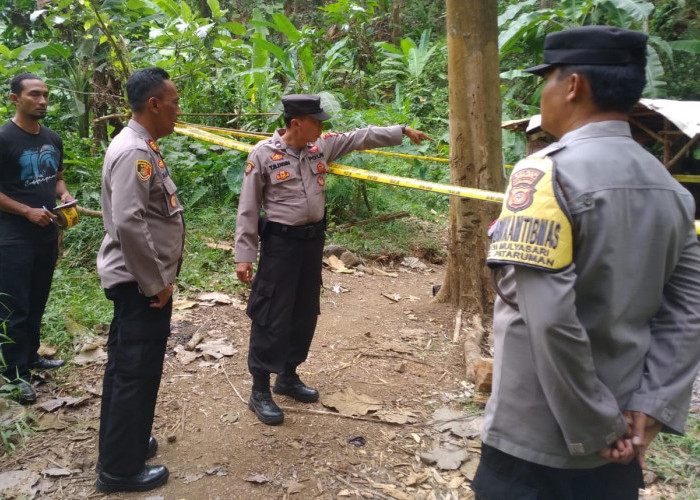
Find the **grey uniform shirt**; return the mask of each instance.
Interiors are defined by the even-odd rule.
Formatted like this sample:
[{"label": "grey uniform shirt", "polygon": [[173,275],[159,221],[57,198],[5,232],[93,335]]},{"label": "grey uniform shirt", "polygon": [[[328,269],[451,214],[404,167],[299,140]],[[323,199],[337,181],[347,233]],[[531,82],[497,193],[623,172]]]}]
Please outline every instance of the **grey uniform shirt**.
[{"label": "grey uniform shirt", "polygon": [[317,141],[302,148],[293,148],[285,144],[281,137],[284,133],[284,129],[277,130],[271,138],[259,142],[249,154],[239,201],[235,237],[235,262],[253,262],[257,260],[258,237],[258,220],[261,206],[269,220],[279,223],[296,226],[319,222],[324,217],[326,172],[328,163],[354,150],[399,145],[402,140],[401,126],[368,127],[345,133],[324,133]]},{"label": "grey uniform shirt", "polygon": [[664,423],[667,431],[683,432],[693,383],[700,361],[700,251],[694,228],[694,202],[690,194],[672,178],[663,165],[631,138],[628,122],[609,121],[589,124],[563,136],[559,142],[536,154],[549,156],[555,162],[560,186],[572,218],[574,246],[573,264],[561,272],[551,273],[521,266],[507,266],[499,285],[507,297],[518,302],[519,312],[497,298],[494,313],[495,358],[493,392],[486,408],[483,442],[524,460],[559,468],[590,468],[608,463],[595,453],[624,434],[626,429],[621,411],[641,411]]},{"label": "grey uniform shirt", "polygon": [[103,288],[111,288],[121,283],[136,281],[145,296],[153,296],[175,281],[184,241],[184,225],[182,215],[182,208],[176,193],[177,189],[170,175],[146,129],[132,119],[110,144],[105,155],[102,177],[102,211],[106,233],[97,257],[97,267]]}]

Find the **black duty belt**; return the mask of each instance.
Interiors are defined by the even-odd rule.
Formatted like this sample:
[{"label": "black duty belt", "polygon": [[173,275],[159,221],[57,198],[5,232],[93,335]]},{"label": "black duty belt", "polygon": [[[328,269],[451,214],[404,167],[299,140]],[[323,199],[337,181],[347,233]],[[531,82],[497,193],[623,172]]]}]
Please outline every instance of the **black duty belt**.
[{"label": "black duty belt", "polygon": [[320,221],[315,223],[301,226],[294,226],[278,223],[272,221],[266,220],[264,224],[264,234],[270,234],[292,239],[312,239],[322,235],[325,231],[325,218]]}]

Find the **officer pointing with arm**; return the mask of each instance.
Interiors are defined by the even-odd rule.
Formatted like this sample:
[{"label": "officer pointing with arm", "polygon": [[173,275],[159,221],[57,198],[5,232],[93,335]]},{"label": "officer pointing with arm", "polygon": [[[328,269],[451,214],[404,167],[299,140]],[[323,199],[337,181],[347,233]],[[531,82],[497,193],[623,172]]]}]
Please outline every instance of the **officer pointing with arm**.
[{"label": "officer pointing with arm", "polygon": [[[354,150],[399,145],[404,134],[417,145],[424,139],[432,140],[423,132],[404,126],[369,127],[345,133],[322,133],[322,122],[331,118],[320,106],[320,96],[294,93],[283,97],[285,128],[276,131],[272,137],[257,144],[249,154],[239,202],[235,240],[236,272],[239,280],[252,284],[247,311],[252,320],[248,360],[249,370],[253,377],[253,387],[248,406],[264,424],[275,425],[283,423],[283,413],[273,400],[270,391],[270,373],[278,373],[273,389],[276,394],[286,395],[303,402],[316,402],[320,393],[302,382],[297,373],[297,367],[306,360],[320,310],[322,256],[325,237],[325,189],[327,164]],[[257,275],[253,276],[253,263],[257,258],[259,238],[261,249]],[[260,218],[261,207],[266,216]]]},{"label": "officer pointing with arm", "polygon": [[472,485],[478,500],[530,498],[619,500],[639,498],[645,448],[659,431],[683,433],[693,384],[700,362],[700,249],[694,229],[694,204],[692,196],[672,178],[662,164],[633,140],[627,115],[645,88],[646,34],[605,26],[588,26],[549,34],[545,40],[544,64],[526,70],[546,78],[541,97],[542,127],[560,140],[514,166],[500,218],[490,229],[489,267],[503,270],[494,311],[495,357],[493,391],[486,408],[481,461]]}]

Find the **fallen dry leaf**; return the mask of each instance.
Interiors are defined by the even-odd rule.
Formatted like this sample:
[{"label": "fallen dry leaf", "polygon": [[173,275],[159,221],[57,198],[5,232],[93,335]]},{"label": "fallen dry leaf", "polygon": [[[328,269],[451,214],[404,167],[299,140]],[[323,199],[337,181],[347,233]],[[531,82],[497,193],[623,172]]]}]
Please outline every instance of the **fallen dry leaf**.
[{"label": "fallen dry leaf", "polygon": [[185,484],[189,484],[193,482],[197,481],[204,477],[206,475],[203,473],[185,473],[182,478],[182,482]]},{"label": "fallen dry leaf", "polygon": [[348,415],[365,415],[370,411],[374,411],[379,410],[382,406],[381,401],[375,399],[367,395],[355,393],[353,389],[349,387],[340,392],[325,396],[320,400],[324,406],[335,409],[341,413]]},{"label": "fallen dry leaf", "polygon": [[205,245],[210,248],[224,250],[234,252],[235,249],[234,246],[226,244],[214,243],[206,243]]},{"label": "fallen dry leaf", "polygon": [[183,345],[178,345],[173,349],[176,354],[176,360],[182,364],[182,365],[186,365],[190,363],[196,359],[200,354],[190,351],[186,350]]},{"label": "fallen dry leaf", "polygon": [[399,294],[393,293],[395,294],[390,294],[383,292],[382,291],[381,295],[386,298],[390,300],[395,303],[400,301],[401,300],[401,296]]},{"label": "fallen dry leaf", "polygon": [[388,272],[384,271],[381,269],[374,267],[373,270],[374,274],[381,276],[392,277],[396,278],[397,276],[398,278],[398,273],[394,272]]},{"label": "fallen dry leaf", "polygon": [[431,477],[431,473],[427,470],[425,470],[418,472],[411,472],[408,477],[404,481],[405,486],[413,486],[421,484],[427,480]]},{"label": "fallen dry leaf", "polygon": [[0,498],[5,498],[6,495],[9,498],[33,498],[35,495],[35,484],[42,478],[39,474],[33,471],[27,470],[14,470],[12,471],[0,472]]},{"label": "fallen dry leaf", "polygon": [[415,423],[419,420],[419,416],[415,413],[408,411],[399,411],[383,410],[379,410],[375,415],[378,419],[384,422],[399,424]]},{"label": "fallen dry leaf", "polygon": [[72,361],[75,364],[81,366],[94,363],[99,364],[104,364],[107,360],[107,352],[101,347],[92,349],[88,350],[89,351],[84,350],[75,356]]},{"label": "fallen dry leaf", "polygon": [[178,301],[174,301],[172,306],[173,310],[184,310],[193,308],[197,306],[198,302],[191,300],[176,300]]},{"label": "fallen dry leaf", "polygon": [[427,266],[423,263],[416,257],[405,257],[401,263],[402,266],[408,267],[412,269],[416,269],[423,270],[427,269]]},{"label": "fallen dry leaf", "polygon": [[220,420],[224,423],[236,423],[239,421],[240,417],[239,413],[228,412],[221,415]]},{"label": "fallen dry leaf", "polygon": [[227,466],[222,464],[223,465],[217,465],[214,467],[205,471],[207,475],[226,476],[228,475],[228,470]]},{"label": "fallen dry leaf", "polygon": [[332,272],[350,274],[354,272],[346,267],[344,263],[337,257],[335,255],[331,255],[328,259],[328,263],[330,268]]},{"label": "fallen dry leaf", "polygon": [[47,412],[52,412],[59,408],[65,406],[74,407],[78,406],[82,403],[89,399],[89,397],[61,397],[52,399],[44,402],[38,405],[42,409]]},{"label": "fallen dry leaf", "polygon": [[58,352],[58,347],[53,345],[48,344],[41,342],[39,348],[37,352],[40,356],[51,358]]},{"label": "fallen dry leaf", "polygon": [[437,410],[433,413],[433,421],[435,428],[442,432],[448,431],[460,437],[471,439],[479,435],[483,424],[484,417],[480,415],[471,415],[467,413],[450,409],[451,408],[444,407]]},{"label": "fallen dry leaf", "polygon": [[197,295],[196,299],[201,302],[206,302],[218,304],[227,305],[234,303],[237,299],[233,297],[223,293],[219,292],[207,292]]},{"label": "fallen dry leaf", "polygon": [[256,475],[251,475],[243,478],[244,481],[259,484],[263,484],[269,482],[270,480],[267,476],[260,474],[254,474]]},{"label": "fallen dry leaf", "polygon": [[65,468],[49,468],[41,471],[44,476],[53,477],[64,477],[72,475],[71,471]]},{"label": "fallen dry leaf", "polygon": [[445,470],[455,470],[459,468],[461,464],[467,457],[467,452],[465,448],[442,447],[436,447],[431,450],[424,452],[419,456],[424,463],[431,464],[435,463],[438,468]]},{"label": "fallen dry leaf", "polygon": [[196,350],[201,352],[205,359],[216,358],[214,359],[219,359],[225,356],[232,356],[238,352],[235,348],[228,343],[225,339],[218,339],[200,343],[197,345]]}]

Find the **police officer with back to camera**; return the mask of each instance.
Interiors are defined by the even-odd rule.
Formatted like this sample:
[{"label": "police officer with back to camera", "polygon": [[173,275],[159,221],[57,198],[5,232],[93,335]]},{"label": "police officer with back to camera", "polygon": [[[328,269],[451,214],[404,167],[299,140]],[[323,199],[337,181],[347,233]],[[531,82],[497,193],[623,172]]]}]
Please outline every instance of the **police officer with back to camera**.
[{"label": "police officer with back to camera", "polygon": [[65,203],[73,200],[63,179],[63,144],[59,135],[38,122],[46,116],[49,100],[48,86],[36,74],[24,72],[13,77],[10,83],[10,99],[15,107],[15,116],[0,128],[0,334],[6,335],[7,339],[0,338],[0,353],[5,363],[3,376],[17,387],[16,399],[23,404],[33,403],[37,396],[30,382],[30,369],[53,369],[63,365],[65,360],[47,359],[39,355],[41,321],[49,295],[55,266],[58,256],[58,233],[54,214],[46,207],[53,208],[58,198]]},{"label": "police officer with back to camera", "polygon": [[[236,271],[239,280],[252,285],[246,312],[252,320],[248,360],[249,369],[254,379],[249,407],[263,423],[270,425],[282,424],[284,416],[282,410],[275,404],[270,392],[270,373],[277,373],[273,391],[277,394],[289,396],[301,402],[316,402],[320,393],[302,382],[297,373],[297,367],[306,360],[320,311],[320,295],[323,248],[325,239],[325,188],[328,163],[354,150],[399,145],[404,134],[417,145],[424,139],[432,140],[422,132],[405,126],[369,127],[345,133],[322,133],[323,122],[331,117],[322,109],[319,95],[295,94],[282,97],[286,129],[278,129],[271,138],[259,142],[249,154],[239,202],[235,240]],[[260,259],[257,272],[253,279],[253,262],[257,259],[258,237],[261,241]],[[260,217],[261,207],[265,215]]]},{"label": "police officer with back to camera", "polygon": [[644,450],[660,431],[683,434],[692,387],[700,361],[700,250],[694,228],[694,200],[669,174],[662,164],[633,140],[627,114],[640,97],[645,84],[646,34],[611,27],[589,26],[552,33],[545,38],[544,64],[526,70],[546,78],[541,97],[542,128],[560,140],[515,165],[500,217],[490,229],[489,267],[502,270],[494,313],[495,358],[493,392],[486,408],[481,461],[472,485],[478,500],[539,498],[554,499],[636,499],[643,484]]},{"label": "police officer with back to camera", "polygon": [[161,154],[157,141],[173,132],[175,123],[180,113],[178,92],[166,71],[153,67],[135,71],[125,85],[133,117],[110,145],[105,156],[102,177],[102,210],[106,233],[97,258],[97,267],[107,298],[115,304],[107,345],[108,359],[104,376],[100,424],[97,490],[106,493],[121,491],[148,491],[163,484],[168,480],[169,470],[163,465],[149,466],[144,462],[156,454],[157,444],[151,433],[171,318],[173,285],[179,270],[184,242],[184,222],[176,188]]}]

